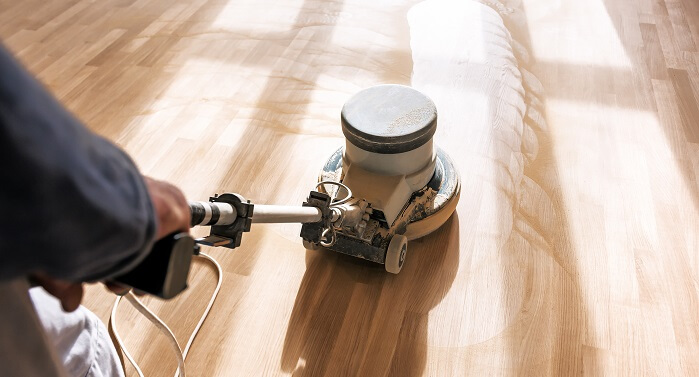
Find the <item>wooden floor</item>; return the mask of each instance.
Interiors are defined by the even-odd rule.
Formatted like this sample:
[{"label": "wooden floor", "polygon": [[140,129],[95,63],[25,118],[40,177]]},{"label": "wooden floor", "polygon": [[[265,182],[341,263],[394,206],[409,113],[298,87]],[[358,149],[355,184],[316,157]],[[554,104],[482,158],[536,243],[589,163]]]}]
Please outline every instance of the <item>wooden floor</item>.
[{"label": "wooden floor", "polygon": [[[350,258],[304,250],[298,236],[299,226],[256,225],[238,250],[206,250],[220,261],[225,271],[222,292],[188,358],[188,374],[194,376],[384,376],[513,375],[698,376],[699,364],[699,4],[694,0],[510,0],[505,6],[484,0],[500,12],[513,38],[527,48],[532,58],[518,60],[528,93],[535,89],[526,70],[540,79],[545,93],[537,100],[527,98],[527,119],[543,113],[547,126],[520,128],[516,153],[490,158],[488,153],[503,149],[494,131],[482,138],[466,138],[468,127],[441,120],[436,140],[460,165],[465,190],[455,216],[439,231],[411,244],[405,267],[397,277]],[[423,13],[406,14],[419,1],[331,0],[102,0],[0,0],[0,39],[88,126],[126,148],[146,174],[176,182],[192,201],[225,191],[237,192],[257,203],[300,204],[312,187],[323,161],[343,142],[338,113],[345,100],[360,89],[380,83],[420,84],[438,93],[448,87],[431,81],[441,70],[418,73],[418,61],[444,59],[437,50],[419,56],[416,28]],[[171,376],[177,366],[162,336],[126,304],[120,310],[120,330],[148,376]],[[188,292],[170,302],[145,299],[185,342],[216,283],[210,267],[196,263]],[[89,289],[86,305],[107,321],[113,298],[98,285]]]}]

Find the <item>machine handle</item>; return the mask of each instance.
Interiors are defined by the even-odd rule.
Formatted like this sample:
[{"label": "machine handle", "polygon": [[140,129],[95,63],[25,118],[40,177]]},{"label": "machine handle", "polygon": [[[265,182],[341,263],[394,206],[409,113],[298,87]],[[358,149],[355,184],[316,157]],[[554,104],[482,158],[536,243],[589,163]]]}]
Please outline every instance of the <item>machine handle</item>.
[{"label": "machine handle", "polygon": [[[191,217],[191,226],[212,226],[211,235],[195,241],[206,245],[233,248],[239,246],[242,233],[249,231],[250,223],[318,223],[324,220],[322,209],[312,206],[293,206],[259,205],[254,207],[237,194],[224,194],[215,198],[219,201],[201,202],[189,202]],[[173,298],[186,289],[192,256],[199,253],[199,247],[188,233],[175,232],[156,242],[151,251],[140,264],[130,271],[113,279],[116,282],[165,299]],[[334,221],[338,215],[333,216],[327,220]]]},{"label": "machine handle", "polygon": [[[204,225],[212,226],[212,235],[196,241],[200,243],[213,246],[222,246],[233,248],[239,246],[241,233],[248,231],[250,223],[316,223],[323,220],[323,212],[318,208],[311,206],[293,206],[259,205],[254,208],[246,202],[240,211],[235,207],[235,202],[214,201],[212,202],[190,202],[191,226]],[[156,242],[151,251],[140,264],[130,271],[113,279],[116,282],[165,299],[173,298],[186,289],[192,256],[198,253],[199,247],[188,233],[175,232]],[[218,198],[229,198],[230,194]],[[240,206],[244,200],[238,200]]]},{"label": "machine handle", "polygon": [[188,234],[184,232],[175,232],[157,241],[150,252],[140,264],[130,271],[111,280],[116,282],[159,297],[165,299],[173,298],[187,288],[187,281],[193,255],[198,254],[199,246],[195,244],[194,239]]}]

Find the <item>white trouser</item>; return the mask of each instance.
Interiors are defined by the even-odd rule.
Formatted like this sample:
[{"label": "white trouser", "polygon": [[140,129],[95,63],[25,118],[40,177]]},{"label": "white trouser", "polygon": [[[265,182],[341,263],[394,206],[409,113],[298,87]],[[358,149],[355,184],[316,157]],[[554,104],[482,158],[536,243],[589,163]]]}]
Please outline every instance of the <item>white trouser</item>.
[{"label": "white trouser", "polygon": [[53,346],[58,357],[65,367],[68,376],[85,377],[123,377],[124,375],[119,358],[108,334],[106,327],[96,315],[81,305],[75,312],[67,313],[63,311],[59,301],[40,287],[29,289],[30,296],[49,341]]}]

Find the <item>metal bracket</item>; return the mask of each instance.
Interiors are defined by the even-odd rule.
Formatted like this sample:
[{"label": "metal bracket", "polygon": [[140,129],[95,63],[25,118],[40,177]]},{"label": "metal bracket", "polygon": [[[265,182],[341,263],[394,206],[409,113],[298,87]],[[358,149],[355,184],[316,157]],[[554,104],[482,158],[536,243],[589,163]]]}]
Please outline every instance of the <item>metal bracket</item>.
[{"label": "metal bracket", "polygon": [[[349,255],[382,264],[385,263],[386,253],[388,242],[393,234],[387,227],[381,227],[377,218],[383,218],[383,214],[379,211],[373,211],[373,214],[362,212],[360,220],[365,220],[372,224],[373,230],[368,234],[356,235],[348,234],[346,230],[341,228],[334,232],[335,242],[327,246],[322,245],[323,232],[333,226],[332,221],[332,209],[330,206],[332,200],[329,195],[323,193],[312,191],[309,196],[308,200],[302,205],[317,207],[323,212],[323,221],[316,223],[309,223],[303,224],[300,236],[307,242],[311,242],[315,247],[320,246],[324,249],[333,251]],[[371,216],[371,220],[364,219],[364,215]]]},{"label": "metal bracket", "polygon": [[311,191],[307,200],[307,201],[302,204],[305,207],[314,207],[319,208],[322,214],[322,221],[315,223],[306,223],[302,225],[300,235],[304,240],[315,244],[319,244],[322,238],[323,230],[332,228],[332,212],[330,208],[331,201],[331,197],[327,194],[315,191]]},{"label": "metal bracket", "polygon": [[196,240],[198,243],[209,246],[219,246],[233,249],[240,246],[242,238],[242,233],[250,231],[254,209],[254,205],[240,195],[232,193],[226,193],[214,196],[209,198],[209,202],[221,202],[230,204],[237,210],[237,219],[233,224],[227,225],[217,225],[211,226],[210,235]]}]

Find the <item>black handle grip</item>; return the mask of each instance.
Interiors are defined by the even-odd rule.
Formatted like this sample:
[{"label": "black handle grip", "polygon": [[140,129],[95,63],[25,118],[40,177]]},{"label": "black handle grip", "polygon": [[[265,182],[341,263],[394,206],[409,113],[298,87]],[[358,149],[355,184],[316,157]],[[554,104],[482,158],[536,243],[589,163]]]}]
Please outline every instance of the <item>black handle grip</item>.
[{"label": "black handle grip", "polygon": [[193,255],[197,254],[199,248],[189,234],[183,233],[173,233],[156,242],[151,251],[142,262],[129,272],[113,279],[116,282],[165,299],[173,298],[187,288],[187,281]]}]

